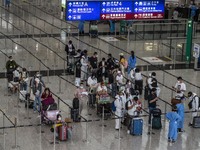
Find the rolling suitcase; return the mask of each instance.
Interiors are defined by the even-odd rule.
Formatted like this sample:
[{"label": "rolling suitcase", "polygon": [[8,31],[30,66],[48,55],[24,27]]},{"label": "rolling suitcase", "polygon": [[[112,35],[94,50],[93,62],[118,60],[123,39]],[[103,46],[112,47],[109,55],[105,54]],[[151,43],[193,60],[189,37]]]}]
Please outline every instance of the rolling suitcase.
[{"label": "rolling suitcase", "polygon": [[79,109],[71,109],[71,119],[75,122],[80,122],[79,113]]},{"label": "rolling suitcase", "polygon": [[200,116],[195,116],[193,119],[193,123],[192,127],[195,128],[200,128]]},{"label": "rolling suitcase", "polygon": [[161,117],[162,112],[161,111],[159,108],[156,108],[151,111],[151,112],[153,116],[152,123],[152,129],[161,129],[162,128]]},{"label": "rolling suitcase", "polygon": [[79,109],[79,99],[78,98],[74,98],[73,101],[73,109]]},{"label": "rolling suitcase", "polygon": [[143,120],[140,118],[133,118],[131,124],[130,134],[133,135],[142,135],[143,127]]},{"label": "rolling suitcase", "polygon": [[21,101],[25,101],[26,100],[26,96],[27,92],[24,90],[23,90],[19,92],[19,100]]},{"label": "rolling suitcase", "polygon": [[162,128],[161,117],[153,117],[152,122],[152,129],[161,129]]},{"label": "rolling suitcase", "polygon": [[68,136],[68,127],[64,125],[63,125],[59,127],[59,140],[62,141],[66,141]]}]

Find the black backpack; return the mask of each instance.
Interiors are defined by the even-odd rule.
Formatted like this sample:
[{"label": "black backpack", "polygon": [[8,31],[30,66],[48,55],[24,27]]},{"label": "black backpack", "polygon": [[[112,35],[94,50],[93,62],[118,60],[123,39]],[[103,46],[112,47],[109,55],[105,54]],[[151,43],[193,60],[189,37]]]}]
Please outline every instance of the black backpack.
[{"label": "black backpack", "polygon": [[199,99],[199,106],[197,107],[200,107],[200,96],[199,98],[196,94],[188,104],[189,109],[192,109],[192,103],[195,97],[198,97]]},{"label": "black backpack", "polygon": [[161,117],[162,112],[161,111],[159,108],[156,108],[151,111],[151,112],[153,115],[153,117]]},{"label": "black backpack", "polygon": [[78,98],[74,98],[73,101],[73,109],[79,109],[79,99]]},{"label": "black backpack", "polygon": [[157,79],[156,78],[152,78],[152,80],[150,81],[154,82],[150,85],[154,88],[158,87],[157,83]]}]

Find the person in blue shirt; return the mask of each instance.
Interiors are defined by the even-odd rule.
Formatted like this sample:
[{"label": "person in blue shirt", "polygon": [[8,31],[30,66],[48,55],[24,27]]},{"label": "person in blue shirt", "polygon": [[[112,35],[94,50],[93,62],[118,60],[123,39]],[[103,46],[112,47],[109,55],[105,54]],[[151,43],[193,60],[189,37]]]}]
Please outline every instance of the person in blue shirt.
[{"label": "person in blue shirt", "polygon": [[181,118],[181,119],[178,123],[178,132],[183,132],[184,122],[184,105],[182,101],[181,103],[177,104],[176,103],[177,108],[177,112]]},{"label": "person in blue shirt", "polygon": [[86,22],[82,21],[79,21],[78,27],[79,29],[79,33],[80,35],[84,35],[84,23]]},{"label": "person in blue shirt", "polygon": [[136,57],[133,50],[132,52],[131,50],[131,55],[128,60],[128,73],[130,76],[130,71],[136,67]]},{"label": "person in blue shirt", "polygon": [[196,14],[197,8],[194,2],[193,3],[190,7],[191,11],[190,17],[193,19],[194,19],[194,17]]},{"label": "person in blue shirt", "polygon": [[168,136],[168,142],[170,142],[174,143],[177,139],[178,135],[177,130],[178,123],[181,119],[182,118],[178,115],[177,111],[177,107],[175,106],[172,107],[172,112],[168,112],[166,115],[166,117],[169,121],[169,125]]}]

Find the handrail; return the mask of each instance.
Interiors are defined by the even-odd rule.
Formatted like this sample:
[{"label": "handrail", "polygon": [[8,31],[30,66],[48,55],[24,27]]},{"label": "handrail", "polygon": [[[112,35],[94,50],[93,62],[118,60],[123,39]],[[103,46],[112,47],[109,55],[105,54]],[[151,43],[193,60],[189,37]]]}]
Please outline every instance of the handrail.
[{"label": "handrail", "polygon": [[14,121],[13,123],[10,119],[1,108],[0,110],[4,116],[8,119],[11,124],[15,126]]}]

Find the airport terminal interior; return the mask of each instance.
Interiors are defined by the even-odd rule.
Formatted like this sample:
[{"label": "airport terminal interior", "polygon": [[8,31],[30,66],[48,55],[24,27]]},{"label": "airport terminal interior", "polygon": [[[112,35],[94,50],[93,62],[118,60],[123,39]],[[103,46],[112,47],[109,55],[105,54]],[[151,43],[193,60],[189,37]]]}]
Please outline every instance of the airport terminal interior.
[{"label": "airport terminal interior", "polygon": [[[200,27],[198,21],[193,22],[192,39],[189,52],[190,59],[188,62],[186,48],[188,45],[188,18],[179,18],[175,21],[170,19],[148,20],[115,21],[115,29],[111,30],[108,21],[99,21],[95,24],[98,28],[98,35],[94,36],[90,33],[91,22],[87,21],[84,22],[84,34],[79,34],[79,28],[80,22],[76,21],[65,21],[65,9],[61,9],[61,0],[11,0],[9,6],[2,0],[0,7],[0,93],[0,150],[10,150],[14,149],[23,150],[125,150],[200,150],[200,129],[189,126],[192,113],[188,107],[189,100],[186,98],[183,102],[185,106],[185,116],[183,132],[179,133],[176,143],[168,142],[169,121],[166,119],[165,114],[171,111],[171,100],[176,94],[172,87],[177,83],[177,77],[181,76],[186,86],[185,96],[190,90],[200,96],[200,76],[198,60],[193,54],[194,45],[197,44],[197,49],[199,49],[199,41]],[[67,123],[71,128],[70,138],[65,141],[61,141],[55,138],[56,132],[51,130],[52,126],[41,121],[41,114],[25,107],[28,100],[23,101],[19,98],[21,90],[9,91],[8,86],[6,63],[11,55],[20,68],[26,68],[29,76],[29,84],[32,77],[38,72],[42,77],[46,87],[49,87],[60,112],[63,121],[67,118],[71,118],[72,101],[77,88],[75,83],[76,65],[67,66],[67,55],[65,51],[65,47],[71,39],[76,50],[87,50],[89,57],[93,56],[94,51],[98,53],[98,62],[103,58],[107,59],[110,52],[117,61],[121,52],[127,60],[131,56],[130,52],[134,50],[136,58],[136,67],[140,68],[143,79],[143,92],[140,96],[143,110],[139,117],[143,120],[143,128],[142,135],[132,135],[127,133],[127,127],[122,124],[118,131],[115,128],[115,123],[116,117],[113,113],[107,116],[106,114],[97,115],[97,108],[89,107],[88,102],[88,96],[84,97],[83,108],[79,121]],[[146,80],[151,72],[155,72],[158,83],[161,90],[157,104],[162,112],[161,118],[162,128],[157,130],[151,128],[148,123],[149,110],[148,109],[148,101],[144,99],[144,88],[146,84]],[[27,93],[30,93],[30,87],[28,83]],[[88,87],[84,81],[84,88],[88,89]],[[115,100],[111,97],[111,101]]]}]

